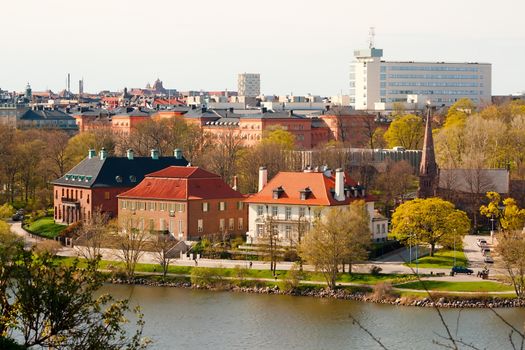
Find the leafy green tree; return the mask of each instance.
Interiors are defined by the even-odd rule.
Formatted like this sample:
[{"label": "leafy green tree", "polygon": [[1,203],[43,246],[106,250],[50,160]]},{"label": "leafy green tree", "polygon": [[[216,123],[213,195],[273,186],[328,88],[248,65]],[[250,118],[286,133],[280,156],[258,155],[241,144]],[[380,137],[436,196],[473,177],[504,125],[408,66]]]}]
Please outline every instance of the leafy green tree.
[{"label": "leafy green tree", "polygon": [[466,98],[462,98],[456,102],[448,109],[444,125],[444,128],[447,128],[457,126],[464,127],[466,123],[468,117],[475,109],[475,105],[470,99]]},{"label": "leafy green tree", "polygon": [[1,206],[0,207],[0,218],[9,218],[13,215],[15,211],[13,207],[13,206],[8,203],[6,203]]},{"label": "leafy green tree", "polygon": [[450,245],[451,241],[455,239],[460,243],[460,238],[467,234],[470,229],[470,222],[465,212],[456,209],[452,203],[438,198],[428,198],[426,199],[415,199],[401,204],[395,211],[392,218],[392,234],[396,239],[414,244],[427,244],[431,247],[430,256],[434,255],[436,245]]},{"label": "leafy green tree", "polygon": [[366,253],[366,247],[370,243],[371,237],[368,215],[366,211],[366,204],[362,201],[356,201],[347,206],[341,206],[324,208],[319,219],[314,222],[313,227],[306,235],[299,248],[299,253],[302,259],[315,266],[316,270],[321,271],[330,289],[335,289],[337,276],[341,264],[361,259]]},{"label": "leafy green tree", "polygon": [[108,295],[95,296],[105,279],[103,275],[97,271],[98,260],[88,262],[86,267],[80,267],[78,259],[69,264],[59,264],[51,254],[24,250],[23,243],[17,236],[0,227],[0,336],[4,343],[20,342],[24,348],[83,349],[145,349],[148,342],[142,338],[143,322],[139,309],[135,310],[138,316],[136,331],[129,337],[123,325],[127,321],[125,317],[130,310],[128,301],[124,300],[117,301]]},{"label": "leafy green tree", "polygon": [[519,231],[510,231],[498,238],[498,243],[496,250],[501,258],[511,282],[514,286],[515,292],[518,298],[523,298],[525,294],[525,237],[523,232]]},{"label": "leafy green tree", "polygon": [[293,134],[281,128],[276,128],[265,135],[262,141],[262,143],[278,144],[283,148],[287,150],[293,150],[295,147],[295,138]]},{"label": "leafy green tree", "polygon": [[416,115],[408,114],[409,115],[404,115],[392,121],[387,131],[385,132],[384,137],[390,147],[401,146],[407,149],[420,149],[422,146],[422,142],[424,134],[424,124],[422,118]]},{"label": "leafy green tree", "polygon": [[488,197],[489,203],[480,207],[480,213],[490,219],[498,220],[502,229],[505,231],[512,231],[523,230],[525,223],[525,209],[520,209],[518,206],[516,201],[512,198],[507,198],[501,202],[501,197],[499,193],[495,192],[487,192],[486,196]]}]

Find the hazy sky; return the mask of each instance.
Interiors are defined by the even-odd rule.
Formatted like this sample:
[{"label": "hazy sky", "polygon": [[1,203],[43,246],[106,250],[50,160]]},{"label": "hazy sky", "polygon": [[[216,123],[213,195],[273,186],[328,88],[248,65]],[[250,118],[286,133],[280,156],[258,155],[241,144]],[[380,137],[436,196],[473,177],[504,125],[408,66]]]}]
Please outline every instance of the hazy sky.
[{"label": "hazy sky", "polygon": [[120,90],[124,87],[142,87],[160,77],[166,87],[182,90],[214,90],[225,89],[236,90],[237,72],[260,72],[263,93],[332,95],[348,91],[348,72],[354,49],[366,47],[369,27],[376,27],[375,47],[383,48],[385,60],[414,60],[487,62],[492,63],[492,94],[508,94],[525,90],[525,0],[439,0],[435,1],[391,0],[268,0],[264,1],[234,0],[217,1],[139,0],[3,0],[0,7],[0,27],[2,34],[0,53],[0,88],[21,91],[29,81],[35,91],[49,88],[56,92],[64,88],[67,72],[72,73],[72,91],[78,91],[78,79],[85,78],[85,91],[96,92],[103,89]]}]

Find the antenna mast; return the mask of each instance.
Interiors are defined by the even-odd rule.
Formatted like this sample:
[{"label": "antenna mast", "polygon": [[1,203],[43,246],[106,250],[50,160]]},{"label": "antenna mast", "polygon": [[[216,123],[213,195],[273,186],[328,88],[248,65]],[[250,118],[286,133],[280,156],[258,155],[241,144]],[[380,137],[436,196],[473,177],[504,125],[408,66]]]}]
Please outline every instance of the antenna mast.
[{"label": "antenna mast", "polygon": [[369,30],[369,47],[370,49],[374,48],[375,29],[375,28],[376,27],[370,27]]}]

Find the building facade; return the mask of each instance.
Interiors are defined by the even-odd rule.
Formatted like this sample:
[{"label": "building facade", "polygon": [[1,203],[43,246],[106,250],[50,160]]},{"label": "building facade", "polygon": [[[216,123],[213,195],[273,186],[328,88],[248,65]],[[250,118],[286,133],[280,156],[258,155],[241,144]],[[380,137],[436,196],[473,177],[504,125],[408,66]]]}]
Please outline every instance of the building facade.
[{"label": "building facade", "polygon": [[121,228],[129,227],[158,232],[168,232],[174,237],[180,240],[196,240],[206,236],[215,235],[221,237],[242,236],[247,230],[247,210],[243,203],[244,197],[241,193],[233,189],[222,180],[219,175],[214,174],[197,167],[188,167],[172,166],[147,175],[143,181],[135,187],[118,195],[119,209],[119,223]]},{"label": "building facade", "polygon": [[383,50],[372,47],[368,49],[358,50],[354,52],[355,59],[350,68],[350,105],[358,110],[392,110],[394,103],[403,103],[407,109],[423,109],[426,102],[428,101],[437,106],[449,106],[462,98],[468,98],[476,104],[487,104],[491,102],[491,64],[487,63],[420,62],[386,61],[382,60]]},{"label": "building facade", "polygon": [[241,96],[256,97],[260,95],[260,74],[256,73],[242,73],[238,75],[238,95]]},{"label": "building facade", "polygon": [[279,172],[271,181],[267,182],[267,168],[261,167],[259,171],[259,192],[249,197],[245,201],[248,205],[248,215],[249,229],[247,233],[247,243],[257,243],[265,239],[265,231],[270,224],[277,233],[279,244],[284,245],[296,245],[310,228],[317,215],[322,216],[325,209],[334,206],[347,205],[355,200],[364,200],[370,220],[371,241],[386,241],[388,226],[388,220],[375,212],[373,199],[366,192],[365,188],[356,183],[339,168],[334,173],[330,170],[316,171],[308,169],[303,172]]},{"label": "building facade", "polygon": [[134,157],[133,150],[128,150],[126,157],[108,157],[107,151],[103,149],[97,155],[95,150],[90,150],[88,156],[63,176],[53,182],[54,218],[56,222],[70,224],[79,221],[85,221],[91,219],[95,211],[106,213],[111,217],[118,216],[118,206],[117,195],[132,188],[144,179],[144,175],[174,165],[185,166],[189,163],[184,159],[180,150],[176,150],[174,157],[159,157],[158,151],[152,150],[152,157]]}]

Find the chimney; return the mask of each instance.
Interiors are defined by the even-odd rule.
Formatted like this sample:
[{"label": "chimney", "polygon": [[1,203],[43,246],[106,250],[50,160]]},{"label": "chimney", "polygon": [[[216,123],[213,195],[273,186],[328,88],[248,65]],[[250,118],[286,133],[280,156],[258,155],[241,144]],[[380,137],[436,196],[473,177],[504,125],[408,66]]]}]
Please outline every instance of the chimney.
[{"label": "chimney", "polygon": [[183,157],[183,153],[181,149],[177,148],[178,149],[175,149],[173,153],[175,158],[178,160],[182,159]]},{"label": "chimney", "polygon": [[151,149],[151,158],[155,160],[158,160],[159,158],[159,151],[155,149]]},{"label": "chimney", "polygon": [[342,169],[341,168],[337,168],[335,172],[335,192],[334,199],[338,201],[343,201],[345,200],[344,189],[344,173]]},{"label": "chimney", "polygon": [[88,154],[88,158],[91,159],[95,157],[96,157],[96,150],[94,149],[89,149]]},{"label": "chimney", "polygon": [[236,191],[238,190],[238,178],[239,177],[235,176],[233,178],[233,184],[232,189]]},{"label": "chimney", "polygon": [[261,111],[263,114],[266,113],[267,113],[267,107],[263,107],[262,106]]},{"label": "chimney", "polygon": [[129,160],[133,160],[134,158],[134,151],[132,149],[128,149],[127,152],[127,157]]},{"label": "chimney", "polygon": [[107,152],[105,148],[103,146],[99,152],[100,161],[101,160],[105,160],[107,157]]},{"label": "chimney", "polygon": [[263,166],[259,168],[259,177],[258,192],[262,191],[262,189],[266,186],[267,182],[267,168]]}]

